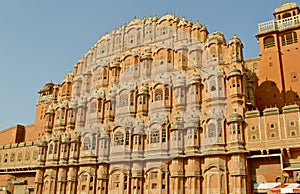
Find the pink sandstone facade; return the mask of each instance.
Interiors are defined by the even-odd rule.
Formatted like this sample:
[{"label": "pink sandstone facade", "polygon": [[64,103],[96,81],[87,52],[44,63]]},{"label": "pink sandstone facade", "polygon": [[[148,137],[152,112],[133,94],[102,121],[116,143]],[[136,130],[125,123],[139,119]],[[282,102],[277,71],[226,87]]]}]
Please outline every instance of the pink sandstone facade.
[{"label": "pink sandstone facade", "polygon": [[135,194],[194,193],[217,194],[270,193],[280,189],[297,187],[300,180],[300,86],[298,77],[300,73],[299,59],[300,13],[297,4],[288,2],[275,9],[273,20],[259,24],[257,38],[260,45],[260,57],[244,60],[243,55],[243,45],[240,39],[235,35],[227,42],[222,32],[209,33],[203,24],[191,22],[177,16],[167,14],[159,18],[155,17],[135,19],[128,24],[116,29],[110,34],[105,34],[76,64],[73,72],[66,75],[61,84],[47,83],[39,92],[35,124],[28,126],[19,125],[0,131],[0,181],[1,193],[70,194],[99,194],[130,193]]}]

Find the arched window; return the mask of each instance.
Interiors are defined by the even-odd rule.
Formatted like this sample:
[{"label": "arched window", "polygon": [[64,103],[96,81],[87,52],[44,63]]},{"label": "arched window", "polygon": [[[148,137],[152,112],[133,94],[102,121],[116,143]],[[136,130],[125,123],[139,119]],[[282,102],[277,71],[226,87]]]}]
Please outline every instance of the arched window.
[{"label": "arched window", "polygon": [[133,92],[131,92],[130,97],[130,106],[134,106],[134,96]]},{"label": "arched window", "polygon": [[218,121],[217,125],[218,123],[217,128],[218,137],[222,137],[222,121]]},{"label": "arched window", "polygon": [[155,101],[161,101],[162,99],[163,93],[162,89],[156,89],[155,92]]},{"label": "arched window", "polygon": [[129,145],[130,141],[130,136],[129,131],[126,131],[125,145]]},{"label": "arched window", "polygon": [[107,70],[108,69],[104,68],[103,73],[103,78],[104,80],[107,79]]},{"label": "arched window", "polygon": [[117,132],[116,134],[115,132],[114,139],[114,145],[117,146],[124,145],[124,136],[122,132]]},{"label": "arched window", "polygon": [[91,146],[91,139],[89,137],[85,137],[84,139],[83,146],[83,150],[90,150]]},{"label": "arched window", "polygon": [[124,107],[128,106],[128,95],[127,94],[123,94],[120,96],[119,105],[120,107]]},{"label": "arched window", "polygon": [[270,48],[275,46],[275,41],[273,36],[268,36],[270,37],[266,37],[264,40],[264,48]]},{"label": "arched window", "polygon": [[208,125],[208,136],[209,138],[216,137],[216,129],[215,124],[212,123]]},{"label": "arched window", "polygon": [[57,154],[58,150],[58,146],[56,142],[54,145],[54,154]]},{"label": "arched window", "polygon": [[98,104],[98,112],[101,112],[102,110],[102,101],[103,100],[99,99]]},{"label": "arched window", "polygon": [[52,154],[53,152],[53,144],[50,144],[49,147],[49,154]]},{"label": "arched window", "polygon": [[155,128],[151,130],[151,134],[149,135],[151,135],[150,142],[153,143],[159,143],[160,140],[159,135],[160,137],[159,130],[156,128]]},{"label": "arched window", "polygon": [[169,100],[169,88],[167,88],[169,87],[165,88],[165,100]]},{"label": "arched window", "polygon": [[162,142],[166,142],[166,137],[167,139],[166,135],[167,137],[166,129],[164,127],[162,130]]},{"label": "arched window", "polygon": [[96,103],[94,102],[92,102],[90,106],[90,113],[92,113],[96,112]]},{"label": "arched window", "polygon": [[286,18],[291,17],[291,13],[286,13],[282,15],[282,19]]},{"label": "arched window", "polygon": [[97,137],[93,136],[92,141],[92,150],[95,150],[96,148],[96,138]]}]

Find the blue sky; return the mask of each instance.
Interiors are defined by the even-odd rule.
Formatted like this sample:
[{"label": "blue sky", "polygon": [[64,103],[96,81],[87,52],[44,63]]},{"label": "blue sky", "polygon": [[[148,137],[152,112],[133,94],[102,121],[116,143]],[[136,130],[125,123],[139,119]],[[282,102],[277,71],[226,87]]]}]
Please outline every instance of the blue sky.
[{"label": "blue sky", "polygon": [[[1,85],[0,100],[0,130],[16,124],[21,124],[25,125],[34,123],[35,115],[35,107],[39,91],[45,83],[51,80],[55,83],[61,82],[65,74],[71,71],[79,58],[106,32],[110,33],[113,29],[131,21],[135,15],[139,18],[157,15],[160,17],[166,13],[177,13],[179,16],[206,24],[210,33],[215,30],[223,32],[228,41],[236,33],[244,43],[244,55],[246,59],[258,56],[259,52],[256,37],[258,23],[272,19],[274,9],[285,2],[285,0],[253,0],[249,1],[243,0],[164,0],[122,0],[118,1],[114,0],[107,1],[97,0],[51,0],[47,1],[33,0],[10,0],[0,2],[0,54],[1,72],[0,81]],[[299,0],[295,1],[299,4]]]}]

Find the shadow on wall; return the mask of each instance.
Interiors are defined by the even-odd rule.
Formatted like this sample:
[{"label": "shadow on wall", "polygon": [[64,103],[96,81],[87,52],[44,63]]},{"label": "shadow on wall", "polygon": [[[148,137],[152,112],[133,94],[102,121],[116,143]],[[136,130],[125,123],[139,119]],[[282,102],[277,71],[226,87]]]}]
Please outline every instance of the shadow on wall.
[{"label": "shadow on wall", "polygon": [[295,104],[296,102],[299,106],[300,104],[299,94],[291,89],[285,92],[279,90],[276,83],[272,81],[267,80],[260,84],[257,88],[255,93],[256,99],[256,103],[258,110],[262,112],[266,107],[278,107],[280,111],[281,110],[283,106],[290,104]]}]

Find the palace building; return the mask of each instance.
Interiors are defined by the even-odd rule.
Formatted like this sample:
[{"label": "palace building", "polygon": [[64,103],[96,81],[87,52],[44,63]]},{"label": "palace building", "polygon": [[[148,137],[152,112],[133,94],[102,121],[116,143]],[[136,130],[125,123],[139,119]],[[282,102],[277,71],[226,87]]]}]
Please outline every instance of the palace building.
[{"label": "palace building", "polygon": [[46,83],[39,93],[34,124],[27,126],[18,125],[0,131],[0,193],[31,194],[114,194],[119,193],[134,194],[201,193],[210,194],[283,193],[300,192],[300,68],[299,64],[300,10],[295,2],[287,2],[275,9],[273,20],[258,24],[257,38],[260,46],[260,56],[247,60],[243,58],[243,42],[235,35],[227,41],[221,31],[209,33],[205,25],[168,14],[161,17],[137,18],[130,22],[101,37],[76,64],[73,72],[67,74],[61,83]]}]

